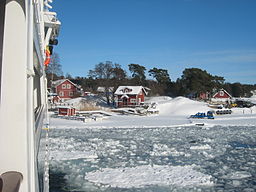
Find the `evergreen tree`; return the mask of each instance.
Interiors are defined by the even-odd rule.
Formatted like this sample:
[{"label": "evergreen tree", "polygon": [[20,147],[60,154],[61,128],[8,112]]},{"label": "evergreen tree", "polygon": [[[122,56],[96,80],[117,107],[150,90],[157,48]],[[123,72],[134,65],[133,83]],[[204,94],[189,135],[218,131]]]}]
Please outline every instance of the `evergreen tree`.
[{"label": "evergreen tree", "polygon": [[137,85],[145,85],[145,78],[146,80],[145,72],[146,68],[145,67],[138,64],[129,64],[128,67],[129,65],[129,69],[132,74],[132,77],[134,81]]},{"label": "evergreen tree", "polygon": [[188,68],[184,70],[181,79],[178,80],[180,87],[181,85],[181,89],[180,89],[185,95],[193,93],[194,94],[197,96],[202,92],[213,92],[211,91],[215,88],[218,88],[223,85],[224,79],[225,78],[217,76],[213,76],[206,71],[207,70],[202,70],[198,68]]},{"label": "evergreen tree", "polygon": [[149,75],[154,77],[156,80],[158,84],[158,90],[161,95],[170,95],[171,88],[170,90],[171,81],[167,70],[163,69],[159,69],[154,67],[154,68],[149,70]]},{"label": "evergreen tree", "polygon": [[163,69],[159,69],[154,67],[154,68],[149,70],[149,75],[154,77],[160,85],[161,84],[165,84],[171,81],[167,70]]}]

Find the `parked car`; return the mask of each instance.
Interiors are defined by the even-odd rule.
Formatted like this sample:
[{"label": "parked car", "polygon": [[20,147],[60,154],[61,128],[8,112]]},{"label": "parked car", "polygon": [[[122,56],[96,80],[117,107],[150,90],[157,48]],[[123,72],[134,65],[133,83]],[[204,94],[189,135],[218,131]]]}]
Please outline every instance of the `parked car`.
[{"label": "parked car", "polygon": [[253,106],[254,106],[254,104],[248,101],[240,100],[236,100],[235,102],[237,105],[237,107],[243,108],[247,107],[245,108],[249,108]]}]

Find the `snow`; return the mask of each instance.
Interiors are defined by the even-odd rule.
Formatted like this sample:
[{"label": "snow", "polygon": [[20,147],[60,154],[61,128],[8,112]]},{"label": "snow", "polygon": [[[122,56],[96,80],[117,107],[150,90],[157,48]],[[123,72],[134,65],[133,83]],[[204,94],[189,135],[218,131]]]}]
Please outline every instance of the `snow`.
[{"label": "snow", "polygon": [[100,183],[104,185],[111,185],[111,187],[128,188],[134,187],[139,188],[149,185],[170,185],[187,186],[194,185],[192,186],[201,185],[213,185],[213,182],[211,182],[211,176],[206,175],[194,170],[192,166],[160,166],[156,165],[152,166],[148,165],[141,165],[143,166],[120,168],[114,169],[110,168],[106,168],[98,171],[90,172],[84,178],[95,183]]},{"label": "snow", "polygon": [[90,96],[80,97],[76,98],[65,101],[65,104],[72,106],[78,110],[91,109],[101,109],[108,110],[109,107],[108,107],[106,103],[101,97],[93,95],[88,95]]},{"label": "snow", "polygon": [[[249,108],[232,108],[232,114],[228,115],[216,115],[214,120],[209,119],[188,119],[189,116],[198,112],[206,112],[212,109],[206,103],[192,100],[182,97],[178,97],[173,99],[169,97],[155,97],[149,99],[146,103],[157,103],[157,110],[159,110],[159,114],[155,115],[144,116],[124,115],[117,115],[113,113],[108,119],[101,121],[92,121],[84,123],[81,121],[70,121],[62,119],[52,119],[51,123],[53,127],[58,128],[70,128],[74,127],[79,128],[139,128],[168,127],[187,126],[194,125],[199,123],[203,123],[208,126],[223,125],[221,126],[240,125],[256,125],[256,106]],[[72,100],[73,105],[80,106],[76,103],[80,103],[81,98]],[[110,115],[112,113],[108,112]]]},{"label": "snow", "polygon": [[[125,93],[133,95],[137,95],[138,94],[143,90],[146,92],[144,88],[145,87],[139,86],[119,86],[115,92],[116,95],[124,95]],[[126,90],[127,88],[127,92],[125,92]]]},{"label": "snow", "polygon": [[[65,178],[70,186],[78,188],[77,191],[112,191],[116,191],[120,188],[130,191],[173,191],[170,189],[184,189],[184,191],[224,191],[237,189],[239,191],[247,190],[252,192],[255,188],[254,183],[255,178],[256,144],[256,107],[246,108],[232,108],[233,114],[215,116],[215,119],[188,119],[190,115],[199,112],[206,112],[211,109],[206,103],[195,101],[182,97],[173,98],[167,97],[155,97],[147,99],[147,103],[156,103],[160,114],[147,116],[121,115],[109,112],[110,117],[101,121],[86,122],[56,118],[50,118],[51,134],[51,166],[53,170],[66,173]],[[205,126],[194,126],[199,123]]]},{"label": "snow", "polygon": [[[182,97],[178,97],[173,99],[167,97],[163,97],[164,100],[161,100],[161,96],[158,101],[156,101],[159,105],[158,108],[159,110],[161,115],[176,116],[178,115],[183,116],[188,116],[192,114],[194,114],[200,111],[206,111],[210,110],[206,103],[190,100],[190,99]],[[156,100],[154,98],[152,101],[154,101]]]}]

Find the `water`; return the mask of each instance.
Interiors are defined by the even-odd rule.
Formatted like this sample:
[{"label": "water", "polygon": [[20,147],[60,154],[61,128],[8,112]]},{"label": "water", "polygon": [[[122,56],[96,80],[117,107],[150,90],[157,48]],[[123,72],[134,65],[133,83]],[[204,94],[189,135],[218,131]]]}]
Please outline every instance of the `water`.
[{"label": "water", "polygon": [[256,191],[256,127],[241,127],[237,126],[229,127],[195,127],[157,128],[149,129],[52,129],[50,132],[51,143],[50,192],[81,191],[131,192],[144,192],[191,191]]}]

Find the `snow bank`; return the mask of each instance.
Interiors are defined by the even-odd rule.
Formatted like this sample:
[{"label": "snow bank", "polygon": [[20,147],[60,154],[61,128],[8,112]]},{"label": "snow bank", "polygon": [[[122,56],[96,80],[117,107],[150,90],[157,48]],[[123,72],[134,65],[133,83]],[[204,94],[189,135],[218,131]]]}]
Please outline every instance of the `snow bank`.
[{"label": "snow bank", "polygon": [[191,186],[208,185],[213,185],[213,182],[211,180],[211,176],[201,173],[195,170],[193,166],[187,165],[189,166],[162,166],[156,165],[152,166],[148,165],[144,165],[142,166],[132,167],[118,168],[114,169],[110,168],[106,168],[92,172],[86,173],[85,179],[97,184],[110,185],[111,187],[126,188],[141,188],[145,186],[154,185],[175,185],[180,187]]},{"label": "snow bank", "polygon": [[74,107],[78,110],[91,110],[106,108],[108,107],[106,103],[101,97],[95,96],[88,96],[84,97],[80,97],[68,100],[64,103],[66,103],[73,106]]},{"label": "snow bank", "polygon": [[153,102],[161,104],[162,103],[166,103],[164,102],[172,100],[172,98],[168,96],[159,96],[157,97],[150,97],[146,98],[146,103],[155,103]]},{"label": "snow bank", "polygon": [[179,97],[172,99],[168,99],[166,98],[160,102],[157,104],[159,104],[158,107],[159,110],[161,115],[179,115],[188,116],[192,114],[194,114],[198,112],[206,112],[211,109],[207,106],[207,104],[203,102],[194,101],[184,97]]}]

